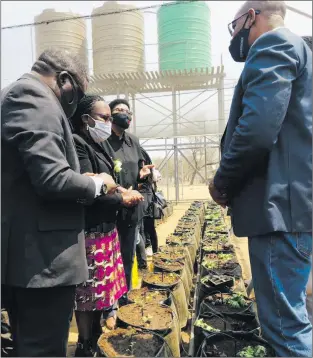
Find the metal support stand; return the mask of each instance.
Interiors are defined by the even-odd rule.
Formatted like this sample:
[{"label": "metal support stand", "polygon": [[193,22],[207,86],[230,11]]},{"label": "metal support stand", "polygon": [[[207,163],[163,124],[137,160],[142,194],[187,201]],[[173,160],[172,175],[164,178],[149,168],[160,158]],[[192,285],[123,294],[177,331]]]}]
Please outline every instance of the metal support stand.
[{"label": "metal support stand", "polygon": [[136,95],[134,92],[132,95],[132,109],[133,115],[132,119],[133,125],[133,134],[136,135],[136,110],[135,105],[136,99]]},{"label": "metal support stand", "polygon": [[224,98],[224,78],[222,78],[219,85],[218,90],[218,135],[221,136],[223,134],[225,126],[225,117]]},{"label": "metal support stand", "polygon": [[178,156],[178,148],[177,127],[177,114],[176,95],[176,91],[174,87],[173,86],[172,93],[172,111],[173,123],[174,143],[174,168],[175,188],[175,198],[176,204],[178,203],[179,199],[179,174],[178,169],[179,171],[178,164],[179,161]]}]

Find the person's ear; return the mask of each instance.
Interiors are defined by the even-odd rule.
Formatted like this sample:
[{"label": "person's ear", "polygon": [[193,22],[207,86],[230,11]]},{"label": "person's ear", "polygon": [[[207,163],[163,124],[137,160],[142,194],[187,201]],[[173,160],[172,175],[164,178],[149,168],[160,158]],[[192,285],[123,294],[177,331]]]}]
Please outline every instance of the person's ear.
[{"label": "person's ear", "polygon": [[250,8],[248,12],[249,16],[249,26],[252,26],[252,23],[253,25],[256,19],[256,17],[255,10],[251,8],[251,10]]},{"label": "person's ear", "polygon": [[88,118],[89,120],[88,115],[85,114],[81,116],[82,121],[84,124],[88,124]]}]

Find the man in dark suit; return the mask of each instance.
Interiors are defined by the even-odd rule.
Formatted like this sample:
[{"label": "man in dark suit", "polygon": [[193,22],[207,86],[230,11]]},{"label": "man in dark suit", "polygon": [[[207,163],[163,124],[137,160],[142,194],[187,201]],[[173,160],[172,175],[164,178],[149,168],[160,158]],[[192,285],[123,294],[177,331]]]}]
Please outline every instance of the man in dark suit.
[{"label": "man in dark suit", "polygon": [[229,26],[232,37],[229,49],[234,61],[245,62],[245,66],[235,90],[229,118],[222,145],[222,159],[210,188],[211,197],[221,205],[230,207],[233,227],[235,235],[249,238],[249,250],[253,281],[262,333],[280,357],[312,357],[312,327],[308,319],[305,303],[305,293],[311,267],[312,241],[312,52],[302,39],[283,26],[286,9],[284,1],[246,1]]},{"label": "man in dark suit", "polygon": [[2,230],[1,240],[2,270],[2,301],[9,314],[16,356],[32,357],[65,356],[70,323],[74,301],[75,286],[87,280],[87,266],[84,245],[84,213],[82,204],[92,202],[98,195],[104,195],[116,187],[112,178],[106,174],[95,176],[80,174],[79,164],[68,119],[76,110],[77,104],[84,94],[88,82],[87,71],[78,58],[64,51],[48,50],[43,53],[34,64],[31,71],[3,90],[1,94],[1,118],[2,204],[1,218]]}]

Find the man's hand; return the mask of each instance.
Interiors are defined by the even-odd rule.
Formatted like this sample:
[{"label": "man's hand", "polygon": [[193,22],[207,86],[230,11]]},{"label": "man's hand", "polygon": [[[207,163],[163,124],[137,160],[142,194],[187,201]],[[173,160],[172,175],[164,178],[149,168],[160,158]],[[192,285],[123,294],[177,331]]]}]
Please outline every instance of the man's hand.
[{"label": "man's hand", "polygon": [[154,165],[144,165],[142,169],[140,171],[140,179],[144,179],[145,178],[149,175],[151,174],[151,169],[154,168]]},{"label": "man's hand", "polygon": [[213,180],[209,185],[209,191],[212,198],[218,205],[221,205],[224,209],[227,205],[228,199],[227,200],[226,194],[221,194],[214,185]]},{"label": "man's hand", "polygon": [[97,174],[96,176],[102,179],[104,183],[107,187],[108,191],[108,194],[113,194],[116,190],[118,186],[115,182],[113,178],[109,175],[106,173],[99,173],[101,174]]}]

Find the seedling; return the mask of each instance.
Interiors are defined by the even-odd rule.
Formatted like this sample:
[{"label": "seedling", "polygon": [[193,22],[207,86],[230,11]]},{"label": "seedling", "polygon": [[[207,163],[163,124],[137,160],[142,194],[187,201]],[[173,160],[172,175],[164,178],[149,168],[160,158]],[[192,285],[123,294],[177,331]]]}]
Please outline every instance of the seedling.
[{"label": "seedling", "polygon": [[204,320],[202,319],[197,319],[194,325],[203,329],[210,332],[220,332],[220,330],[213,327],[204,322]]},{"label": "seedling", "polygon": [[260,345],[259,345],[255,347],[250,346],[246,347],[239,352],[237,353],[237,357],[245,357],[249,358],[258,357],[266,357],[267,352],[265,347]]},{"label": "seedling", "polygon": [[225,299],[225,303],[232,307],[236,309],[248,307],[246,306],[248,305],[243,295],[238,293],[239,294],[235,294],[229,298],[227,298]]}]

